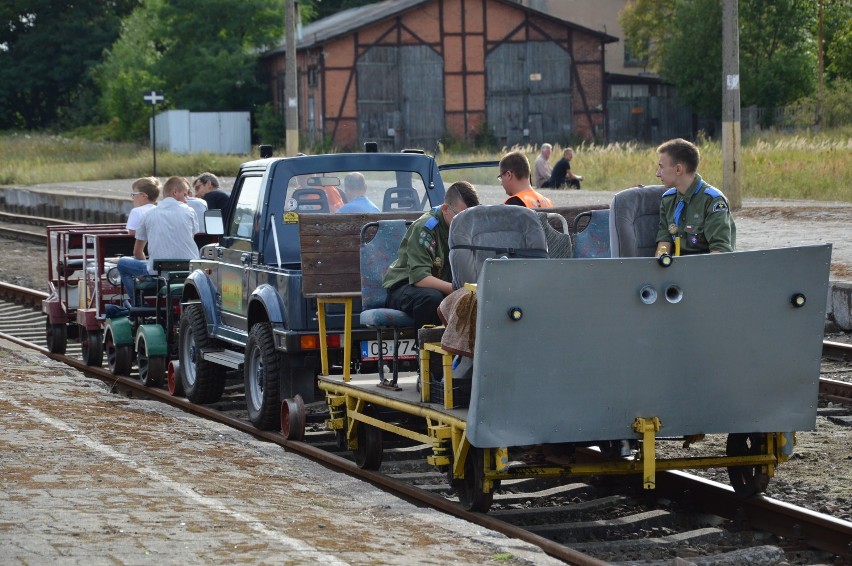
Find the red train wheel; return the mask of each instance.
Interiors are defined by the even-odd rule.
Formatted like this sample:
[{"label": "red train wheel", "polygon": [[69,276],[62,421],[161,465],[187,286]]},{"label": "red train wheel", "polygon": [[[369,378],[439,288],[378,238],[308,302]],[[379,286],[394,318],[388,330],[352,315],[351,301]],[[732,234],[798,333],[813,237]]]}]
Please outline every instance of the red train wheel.
[{"label": "red train wheel", "polygon": [[294,399],[285,399],[281,402],[280,409],[280,415],[281,431],[284,437],[289,440],[300,441],[304,439],[306,418],[305,417],[305,408],[303,400],[301,396],[297,394]]}]

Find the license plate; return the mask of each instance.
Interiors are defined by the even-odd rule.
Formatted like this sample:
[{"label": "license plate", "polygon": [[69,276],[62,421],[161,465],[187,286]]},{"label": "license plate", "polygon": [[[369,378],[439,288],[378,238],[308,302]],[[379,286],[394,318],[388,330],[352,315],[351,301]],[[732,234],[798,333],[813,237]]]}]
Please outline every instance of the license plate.
[{"label": "license plate", "polygon": [[[414,339],[401,339],[398,344],[399,352],[398,358],[408,360],[417,359],[417,351]],[[361,341],[361,361],[373,361],[378,360],[379,348],[379,341]],[[393,359],[393,350],[394,340],[383,340],[381,344],[383,359]]]}]

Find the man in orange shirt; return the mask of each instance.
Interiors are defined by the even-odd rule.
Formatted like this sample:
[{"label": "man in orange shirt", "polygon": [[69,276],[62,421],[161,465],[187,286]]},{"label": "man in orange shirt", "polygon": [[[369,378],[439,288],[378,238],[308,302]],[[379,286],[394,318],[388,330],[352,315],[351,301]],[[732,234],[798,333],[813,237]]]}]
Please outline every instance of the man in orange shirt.
[{"label": "man in orange shirt", "polygon": [[534,190],[530,183],[530,175],[531,171],[529,162],[526,156],[518,150],[507,154],[501,159],[499,164],[500,174],[498,178],[508,197],[503,204],[523,206],[530,208],[548,208],[553,206],[551,200]]}]

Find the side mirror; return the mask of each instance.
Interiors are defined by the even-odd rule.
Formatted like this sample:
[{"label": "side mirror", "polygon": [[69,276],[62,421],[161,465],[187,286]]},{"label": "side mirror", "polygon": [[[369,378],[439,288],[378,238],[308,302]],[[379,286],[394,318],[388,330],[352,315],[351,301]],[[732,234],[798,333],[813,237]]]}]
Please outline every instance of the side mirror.
[{"label": "side mirror", "polygon": [[211,210],[207,210],[204,214],[205,225],[207,234],[214,235],[224,235],[224,224],[222,216],[222,211],[218,209],[213,209]]}]

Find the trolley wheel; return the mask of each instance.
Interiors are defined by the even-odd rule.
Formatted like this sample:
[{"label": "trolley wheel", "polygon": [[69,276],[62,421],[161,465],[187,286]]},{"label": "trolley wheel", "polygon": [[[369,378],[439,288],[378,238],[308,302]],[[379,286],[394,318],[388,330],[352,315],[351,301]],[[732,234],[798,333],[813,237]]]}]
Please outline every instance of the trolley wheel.
[{"label": "trolley wheel", "polygon": [[171,360],[168,365],[167,370],[167,384],[169,393],[173,396],[184,396],[183,386],[180,373],[180,364],[178,360]]},{"label": "trolley wheel", "polygon": [[80,329],[80,341],[83,361],[86,365],[94,367],[102,367],[103,363],[103,332],[99,330],[92,331],[88,331],[84,328]]},{"label": "trolley wheel", "polygon": [[147,353],[147,343],[143,336],[139,341],[137,356],[138,370],[139,379],[142,384],[148,387],[156,387],[161,385],[164,381],[166,365],[166,358],[163,356],[153,356],[149,357]]},{"label": "trolley wheel", "polygon": [[215,345],[208,333],[204,312],[200,304],[189,304],[183,310],[180,321],[179,336],[180,377],[183,391],[190,402],[198,404],[214,403],[220,399],[224,391],[226,379],[225,368],[210,361],[202,359],[201,353],[203,349],[211,347]]},{"label": "trolley wheel", "polygon": [[[382,429],[364,423],[358,422],[354,424],[357,428],[357,439],[358,445],[354,452],[355,461],[359,468],[369,470],[378,470],[382,462],[383,453],[382,442]],[[364,412],[369,416],[375,416],[375,411],[368,407]]]},{"label": "trolley wheel", "polygon": [[47,348],[51,353],[63,355],[66,353],[67,343],[67,328],[65,324],[53,324],[48,320],[46,323],[46,336]]},{"label": "trolley wheel", "polygon": [[287,365],[282,354],[276,350],[274,337],[271,324],[266,321],[253,326],[249,334],[245,352],[244,379],[245,400],[249,419],[256,428],[263,430],[273,429],[277,420],[280,424],[280,402],[279,377]]},{"label": "trolley wheel", "polygon": [[302,441],[305,435],[305,425],[306,421],[305,414],[305,406],[302,397],[297,394],[294,399],[285,399],[281,402],[280,413],[280,417],[281,431],[284,437],[289,440]]},{"label": "trolley wheel", "polygon": [[109,370],[116,375],[129,376],[131,370],[133,354],[132,348],[128,345],[116,346],[113,340],[112,334],[108,334],[104,342],[104,349],[106,354]]},{"label": "trolley wheel", "polygon": [[[764,492],[768,486],[769,476],[762,465],[729,466],[728,471],[730,482],[736,493],[741,496],[746,497]],[[727,436],[726,452],[727,456],[743,456],[763,454],[766,450],[766,438],[764,433],[732,433]]]},{"label": "trolley wheel", "polygon": [[470,447],[464,467],[464,478],[451,480],[451,484],[458,496],[461,505],[468,511],[487,513],[493,502],[494,492],[499,486],[499,482],[495,481],[492,490],[488,493],[484,493],[484,449]]}]

